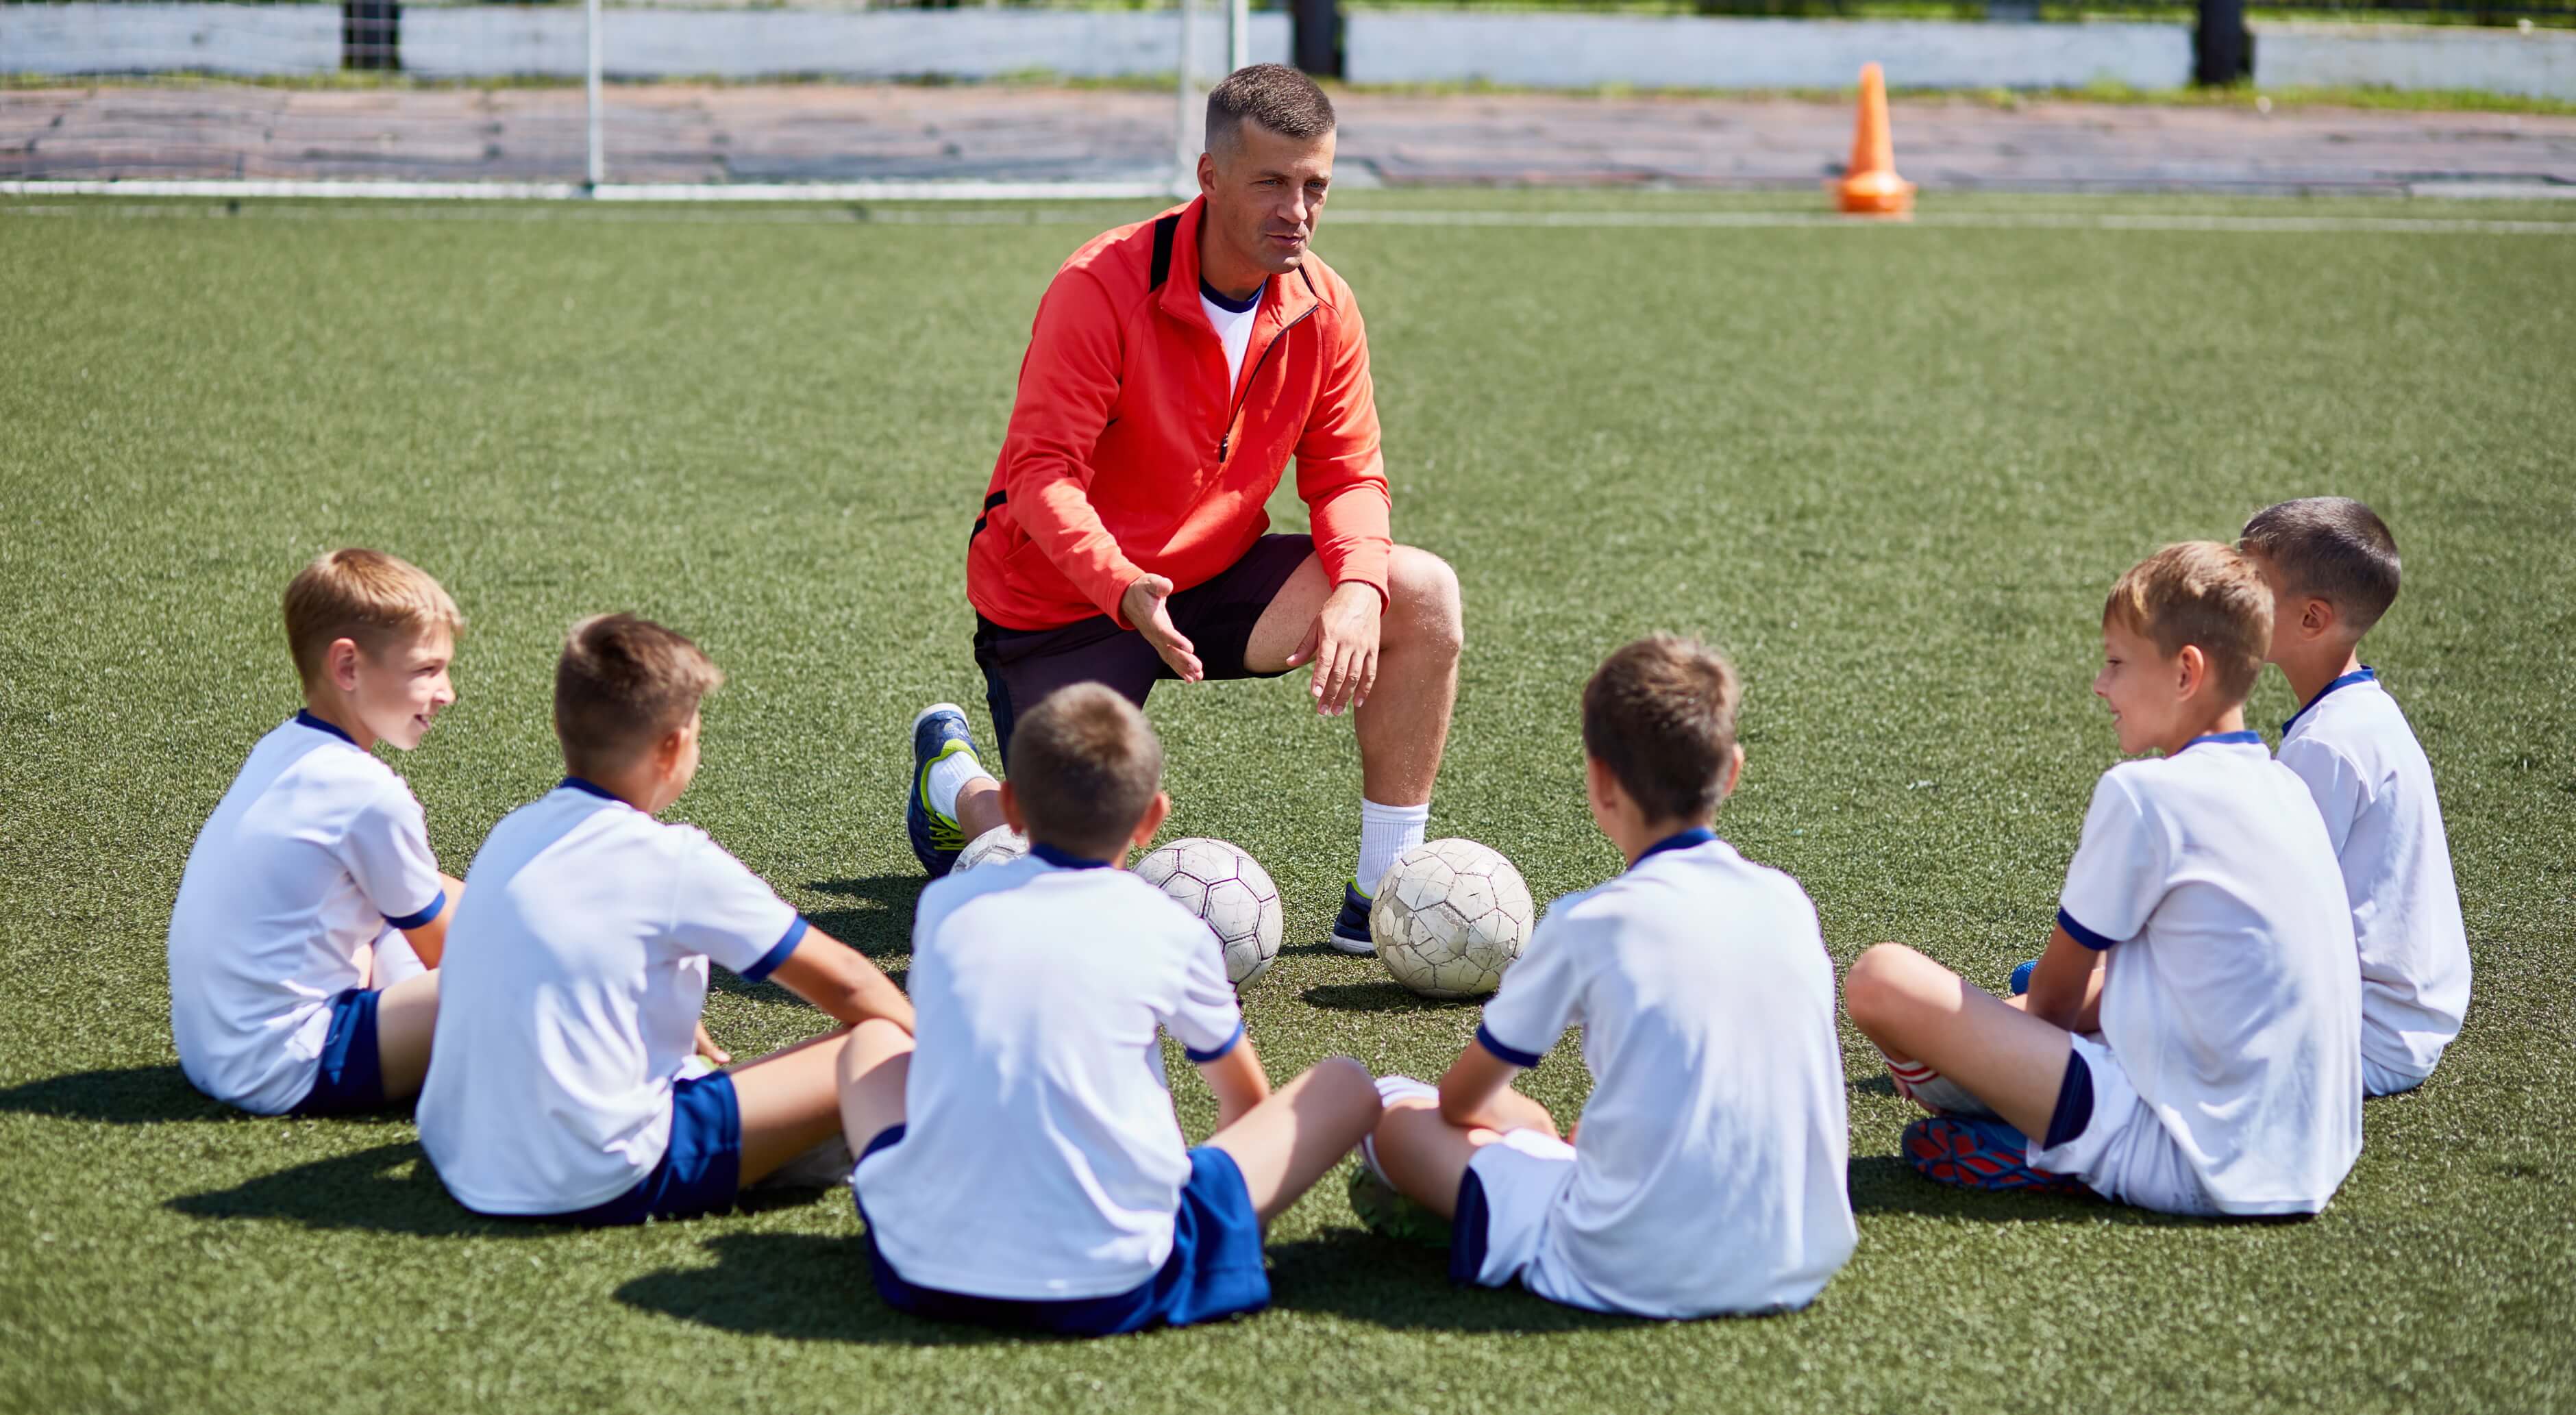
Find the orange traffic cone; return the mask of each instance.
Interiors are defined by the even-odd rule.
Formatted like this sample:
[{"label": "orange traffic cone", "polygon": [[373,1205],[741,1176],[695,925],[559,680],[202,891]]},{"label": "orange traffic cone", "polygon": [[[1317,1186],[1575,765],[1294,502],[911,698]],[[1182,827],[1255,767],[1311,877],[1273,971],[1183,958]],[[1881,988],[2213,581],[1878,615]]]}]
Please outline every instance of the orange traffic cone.
[{"label": "orange traffic cone", "polygon": [[1827,185],[1837,194],[1839,209],[1846,214],[1901,217],[1910,214],[1916,187],[1898,176],[1893,167],[1892,145],[1882,67],[1875,61],[1862,66],[1858,125],[1846,176]]}]

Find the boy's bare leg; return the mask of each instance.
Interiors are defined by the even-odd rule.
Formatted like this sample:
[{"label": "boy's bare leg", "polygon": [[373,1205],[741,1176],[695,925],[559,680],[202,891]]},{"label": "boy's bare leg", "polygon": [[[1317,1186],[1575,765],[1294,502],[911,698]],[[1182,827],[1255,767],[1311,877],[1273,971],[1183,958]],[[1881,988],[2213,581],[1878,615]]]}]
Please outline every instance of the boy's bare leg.
[{"label": "boy's bare leg", "polygon": [[1211,1138],[1208,1143],[1225,1151],[1241,1171],[1262,1224],[1273,1221],[1346,1156],[1379,1121],[1381,1105],[1373,1076],[1363,1065],[1347,1057],[1331,1057],[1315,1065]]},{"label": "boy's bare leg", "polygon": [[1846,1006],[1855,1024],[1894,1061],[1921,1060],[1959,1084],[2034,1141],[2044,1136],[2053,1115],[2072,1045],[2067,1032],[1977,988],[1910,947],[1889,943],[1870,948],[1854,963],[1845,981]]},{"label": "boy's bare leg", "polygon": [[377,1001],[377,1032],[378,1062],[385,1094],[388,1100],[416,1096],[425,1078],[438,1006],[438,973],[433,970],[415,975],[382,990]]},{"label": "boy's bare leg", "polygon": [[871,1018],[855,1027],[840,1055],[837,1072],[838,1110],[843,1135],[854,1158],[886,1128],[904,1123],[906,1087],[915,1038],[890,1021]]},{"label": "boy's bare leg", "polygon": [[[1458,1189],[1477,1150],[1500,1139],[1504,1131],[1485,1127],[1459,1127],[1448,1122],[1440,1114],[1435,1093],[1404,1097],[1388,1104],[1372,1139],[1372,1148],[1379,1168],[1401,1193],[1444,1218],[1454,1217]],[[1516,1090],[1504,1089],[1489,1105],[1510,1129],[1532,1129],[1556,1138],[1558,1131],[1553,1118],[1542,1104]]]},{"label": "boy's bare leg", "polygon": [[833,1135],[839,1121],[835,1072],[850,1030],[840,1029],[727,1071],[735,1091],[741,1124],[741,1149],[737,1184],[746,1188]]}]

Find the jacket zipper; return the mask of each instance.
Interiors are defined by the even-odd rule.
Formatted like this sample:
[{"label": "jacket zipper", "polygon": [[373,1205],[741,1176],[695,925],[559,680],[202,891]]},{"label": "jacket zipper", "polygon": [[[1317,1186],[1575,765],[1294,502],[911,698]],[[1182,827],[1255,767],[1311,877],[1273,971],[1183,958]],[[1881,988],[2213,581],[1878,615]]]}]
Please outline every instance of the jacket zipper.
[{"label": "jacket zipper", "polygon": [[1264,347],[1254,365],[1250,375],[1243,381],[1243,392],[1234,399],[1220,440],[1219,463],[1222,468],[1229,452],[1231,430],[1240,413],[1244,401],[1266,363],[1267,356],[1276,345],[1284,340],[1288,333],[1316,312],[1322,306],[1318,301],[1282,327]]}]

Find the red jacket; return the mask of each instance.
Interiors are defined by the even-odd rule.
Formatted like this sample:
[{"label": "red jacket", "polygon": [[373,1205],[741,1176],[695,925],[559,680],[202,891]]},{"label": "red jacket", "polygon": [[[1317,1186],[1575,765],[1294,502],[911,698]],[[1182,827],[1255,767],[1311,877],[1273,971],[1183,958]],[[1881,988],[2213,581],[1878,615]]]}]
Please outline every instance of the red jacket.
[{"label": "red jacket", "polygon": [[1363,324],[1348,285],[1310,254],[1299,271],[1266,281],[1237,387],[1227,388],[1225,353],[1200,304],[1198,235],[1202,200],[1179,209],[1161,287],[1150,288],[1157,221],[1117,228],[1087,243],[1061,266],[1039,305],[1008,429],[968,553],[967,594],[980,615],[1008,629],[1045,629],[1104,613],[1124,626],[1118,605],[1130,583],[1150,571],[1187,590],[1238,561],[1268,526],[1264,505],[1293,455],[1322,565],[1333,582],[1359,581],[1387,593],[1389,509]]}]

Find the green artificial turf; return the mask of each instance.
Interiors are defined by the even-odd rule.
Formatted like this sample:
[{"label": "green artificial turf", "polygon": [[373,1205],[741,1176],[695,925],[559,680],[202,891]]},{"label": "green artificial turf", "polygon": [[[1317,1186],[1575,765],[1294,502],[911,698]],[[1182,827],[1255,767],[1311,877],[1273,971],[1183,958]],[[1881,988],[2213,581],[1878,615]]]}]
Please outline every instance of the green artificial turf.
[{"label": "green artificial turf", "polygon": [[[2576,871],[2576,549],[2576,233],[1892,228],[1721,229],[1326,226],[1321,246],[1367,309],[1399,537],[1450,557],[1465,584],[1469,649],[1433,826],[1506,851],[1544,900],[1614,869],[1581,804],[1575,692],[1608,647],[1657,627],[1704,631],[1745,670],[1750,767],[1721,831],[1806,883],[1838,961],[1878,938],[1908,939],[1993,985],[2042,941],[2091,782],[2117,755],[2090,682],[2100,597],[2119,570],[2166,540],[2222,536],[2274,498],[2341,491],[2377,505],[2405,547],[2406,592],[2368,647],[2434,761],[2479,972],[2466,1033],[2419,1094],[2369,1104],[2362,1160],[2315,1222],[2209,1225],[2080,1202],[1963,1196],[1915,1180],[1894,1155],[1907,1110],[1847,1028],[1858,1256],[1804,1314],[1670,1326],[1599,1318],[1445,1283],[1439,1257],[1368,1236],[1328,1180],[1272,1233],[1276,1305],[1255,1320],[1087,1344],[1008,1339],[896,1317],[869,1292],[848,1203],[828,1197],[622,1232],[550,1232],[472,1219],[444,1198],[406,1120],[249,1120],[200,1099],[177,1072],[167,1022],[163,930],[191,837],[255,739],[296,704],[275,605],[292,569],[330,544],[381,545],[441,575],[470,616],[454,708],[402,770],[452,871],[498,818],[557,778],[546,704],[555,643],[577,615],[629,607],[692,633],[731,675],[707,709],[705,771],[680,806],[830,932],[899,971],[919,881],[899,824],[908,714],[937,697],[980,705],[960,567],[1039,289],[1073,244],[1131,209],[1062,209],[980,226],[537,210],[249,209],[249,219],[152,219],[106,204],[0,218],[0,1408],[228,1411],[1599,1410],[2548,1410],[2576,1402]],[[1283,886],[1290,943],[1245,1001],[1275,1077],[1342,1050],[1380,1068],[1434,1074],[1473,1031],[1474,1008],[1425,1004],[1321,942],[1352,859],[1358,783],[1348,724],[1314,718],[1296,680],[1158,692],[1179,831],[1239,841]],[[709,1023],[741,1056],[820,1031],[823,1019],[774,987],[725,985]],[[1715,208],[1718,199],[1355,195],[1345,206]],[[2564,220],[2536,207],[2201,202],[2193,210]],[[1586,1086],[1571,1041],[1524,1085],[1569,1117]],[[1985,213],[2159,210],[2060,198],[1954,204]],[[1194,1133],[1213,1107],[1184,1067],[1176,1090]],[[2268,675],[2254,714],[2268,729],[2291,705]]]}]

